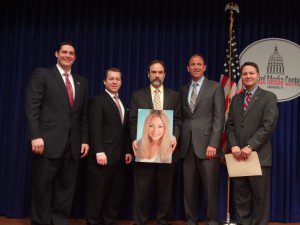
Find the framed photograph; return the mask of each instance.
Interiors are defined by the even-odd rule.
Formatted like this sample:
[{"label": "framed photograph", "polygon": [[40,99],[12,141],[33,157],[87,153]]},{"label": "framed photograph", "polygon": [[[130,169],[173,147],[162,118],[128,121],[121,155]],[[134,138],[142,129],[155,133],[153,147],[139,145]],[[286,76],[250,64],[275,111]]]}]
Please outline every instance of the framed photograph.
[{"label": "framed photograph", "polygon": [[155,163],[172,163],[172,148],[171,144],[173,128],[173,110],[163,110],[143,109],[139,109],[138,112],[137,135],[137,148],[135,160],[136,162]]}]

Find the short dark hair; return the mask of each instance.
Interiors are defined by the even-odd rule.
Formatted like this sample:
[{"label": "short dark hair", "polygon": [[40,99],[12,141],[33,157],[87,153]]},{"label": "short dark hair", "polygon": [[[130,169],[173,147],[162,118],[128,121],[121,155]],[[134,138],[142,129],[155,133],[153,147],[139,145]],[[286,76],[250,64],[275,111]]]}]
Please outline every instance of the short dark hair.
[{"label": "short dark hair", "polygon": [[202,59],[204,63],[205,66],[206,64],[205,59],[203,55],[199,53],[196,52],[194,53],[189,57],[188,64],[189,66],[189,62],[192,57],[197,56],[201,58],[202,58]]},{"label": "short dark hair", "polygon": [[122,73],[120,68],[115,67],[111,67],[105,70],[103,81],[104,80],[108,79],[107,78],[108,72],[110,71],[115,72],[119,72],[122,77]]},{"label": "short dark hair", "polygon": [[245,62],[241,67],[241,72],[245,66],[250,66],[254,67],[257,73],[259,73],[259,68],[257,64],[253,62]]},{"label": "short dark hair", "polygon": [[166,67],[165,63],[161,60],[155,59],[157,60],[154,60],[150,61],[148,65],[147,72],[150,72],[150,67],[154,64],[158,63],[162,65],[164,69],[165,74],[166,72]]},{"label": "short dark hair", "polygon": [[65,42],[61,42],[57,45],[56,50],[56,52],[59,52],[60,51],[62,46],[67,45],[69,45],[73,47],[75,51],[75,45],[70,41],[63,41]]}]

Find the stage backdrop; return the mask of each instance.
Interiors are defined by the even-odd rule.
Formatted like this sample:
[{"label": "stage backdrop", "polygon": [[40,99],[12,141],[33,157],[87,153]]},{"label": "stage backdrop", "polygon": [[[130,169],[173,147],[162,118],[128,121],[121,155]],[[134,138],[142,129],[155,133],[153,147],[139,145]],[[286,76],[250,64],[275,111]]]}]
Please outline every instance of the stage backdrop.
[{"label": "stage backdrop", "polygon": [[[0,5],[0,121],[0,215],[11,217],[30,216],[31,164],[33,155],[27,145],[24,112],[24,92],[31,73],[35,67],[49,67],[55,64],[54,52],[56,44],[63,40],[71,40],[76,44],[77,60],[73,69],[89,80],[91,97],[103,90],[102,82],[104,69],[113,66],[120,67],[123,71],[123,85],[120,93],[129,104],[132,91],[149,84],[145,69],[151,59],[160,59],[166,61],[167,69],[165,85],[176,90],[189,81],[189,76],[186,70],[188,56],[194,52],[200,52],[205,56],[208,67],[206,74],[208,78],[218,81],[222,70],[227,38],[228,18],[224,12],[225,1],[215,0],[144,0],[123,0],[83,1],[29,0],[25,1],[1,0]],[[277,129],[273,139],[273,158],[270,221],[300,222],[300,135],[300,116],[299,109],[300,97],[291,101],[278,104],[280,115]],[[263,38],[276,37],[288,39],[299,44],[300,40],[300,9],[298,0],[245,0],[236,2],[240,5],[240,14],[236,21],[236,34],[240,51],[256,40]],[[85,189],[84,174],[84,162],[81,163],[72,215],[80,218],[83,214],[83,202]],[[175,219],[184,219],[182,193],[182,174],[178,163],[174,189],[174,211]],[[121,208],[120,217],[132,219],[133,199],[132,170],[129,166],[126,190]],[[224,218],[225,208],[226,177],[224,167],[222,170],[220,215]],[[202,203],[198,218],[203,219],[204,207]],[[155,213],[156,202],[152,202],[152,217]]]}]

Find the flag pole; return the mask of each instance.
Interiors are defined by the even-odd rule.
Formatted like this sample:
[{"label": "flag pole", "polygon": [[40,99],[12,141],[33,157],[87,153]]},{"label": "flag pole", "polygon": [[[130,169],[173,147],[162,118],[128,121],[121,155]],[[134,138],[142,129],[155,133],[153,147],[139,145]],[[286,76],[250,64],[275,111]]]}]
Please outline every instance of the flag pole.
[{"label": "flag pole", "polygon": [[[234,18],[233,13],[235,12],[239,13],[239,10],[238,5],[237,5],[232,2],[231,2],[227,4],[225,8],[225,11],[229,11],[230,15],[229,19],[230,23],[229,28],[229,53],[228,70],[229,80],[231,80],[232,76],[232,48],[233,28]],[[238,224],[231,220],[230,213],[230,178],[228,174],[227,176],[227,195],[226,214],[226,220],[221,224],[226,225],[236,225]],[[231,96],[232,87],[230,85],[229,89],[228,94],[229,92],[229,96]],[[231,102],[231,99],[229,99],[229,101],[226,114],[229,110],[229,106]]]}]

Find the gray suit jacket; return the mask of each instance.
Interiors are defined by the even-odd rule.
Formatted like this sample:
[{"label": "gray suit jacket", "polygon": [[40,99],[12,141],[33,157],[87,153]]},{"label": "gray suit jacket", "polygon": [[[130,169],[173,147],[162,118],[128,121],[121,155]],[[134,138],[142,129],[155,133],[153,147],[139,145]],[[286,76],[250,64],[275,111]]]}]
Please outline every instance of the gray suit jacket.
[{"label": "gray suit jacket", "polygon": [[[214,81],[209,80],[205,78],[196,100],[195,108],[193,113],[191,113],[189,104],[188,100],[188,96],[189,88],[191,83],[184,86],[181,90],[182,107],[183,117],[183,121],[181,135],[181,139],[180,156],[183,158],[186,154],[190,143],[190,135],[195,152],[196,156],[202,159],[206,159],[206,150],[207,146],[211,146],[217,148],[219,148],[225,120],[224,103],[225,100],[224,93],[222,86],[218,83]],[[220,149],[218,153],[220,154]]]},{"label": "gray suit jacket", "polygon": [[230,109],[226,125],[226,129],[228,144],[229,147],[238,146],[242,148],[248,145],[255,151],[257,151],[260,160],[261,166],[271,166],[272,153],[271,138],[277,123],[278,115],[277,99],[276,95],[271,92],[262,89],[258,87],[251,100],[246,111],[243,110],[244,98],[244,93],[241,93],[233,97],[230,107]]}]

